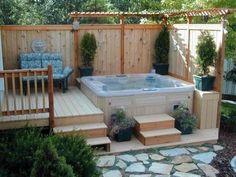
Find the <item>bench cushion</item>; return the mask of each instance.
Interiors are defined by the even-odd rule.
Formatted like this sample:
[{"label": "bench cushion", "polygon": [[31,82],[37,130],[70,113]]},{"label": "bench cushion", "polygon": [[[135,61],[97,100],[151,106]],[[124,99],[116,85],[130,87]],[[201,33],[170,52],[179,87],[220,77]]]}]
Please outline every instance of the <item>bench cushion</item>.
[{"label": "bench cushion", "polygon": [[21,53],[20,56],[20,68],[23,69],[33,69],[40,68],[42,67],[42,63],[41,60],[42,54],[40,53]]},{"label": "bench cushion", "polygon": [[43,68],[47,68],[49,64],[51,64],[53,68],[53,74],[62,74],[63,70],[63,68],[62,55],[59,53],[46,53],[42,54],[42,66]]}]

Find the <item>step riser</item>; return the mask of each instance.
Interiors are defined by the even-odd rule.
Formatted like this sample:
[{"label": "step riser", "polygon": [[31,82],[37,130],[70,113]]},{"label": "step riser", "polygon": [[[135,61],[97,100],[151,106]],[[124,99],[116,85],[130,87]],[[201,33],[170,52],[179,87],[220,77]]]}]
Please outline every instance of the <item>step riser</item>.
[{"label": "step riser", "polygon": [[179,141],[181,140],[181,138],[180,134],[170,134],[172,135],[167,135],[159,136],[144,138],[141,134],[140,137],[142,138],[138,139],[145,145],[153,145],[158,144],[169,143]]},{"label": "step riser", "polygon": [[165,129],[174,128],[175,124],[174,120],[170,120],[172,121],[155,122],[148,123],[138,124],[136,126],[136,131],[145,131],[158,130]]},{"label": "step riser", "polygon": [[96,115],[88,115],[84,116],[74,117],[66,118],[68,117],[62,118],[56,118],[55,121],[55,126],[59,126],[74,125],[79,124],[96,123],[103,123],[104,121],[104,116],[103,114],[100,114]]},{"label": "step riser", "polygon": [[107,135],[107,129],[105,128],[102,128],[100,129],[83,130],[79,130],[77,131],[66,132],[56,133],[60,135],[65,135],[78,134],[82,135],[87,138],[93,138],[102,137],[106,137]]}]

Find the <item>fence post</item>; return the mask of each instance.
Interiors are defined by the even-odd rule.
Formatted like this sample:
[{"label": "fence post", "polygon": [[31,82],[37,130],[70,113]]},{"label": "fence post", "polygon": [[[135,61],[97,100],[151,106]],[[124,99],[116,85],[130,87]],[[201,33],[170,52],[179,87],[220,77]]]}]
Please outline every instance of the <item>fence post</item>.
[{"label": "fence post", "polygon": [[49,125],[50,129],[51,129],[55,127],[54,118],[54,98],[53,83],[53,75],[52,66],[50,65],[48,65],[48,91],[49,107]]}]

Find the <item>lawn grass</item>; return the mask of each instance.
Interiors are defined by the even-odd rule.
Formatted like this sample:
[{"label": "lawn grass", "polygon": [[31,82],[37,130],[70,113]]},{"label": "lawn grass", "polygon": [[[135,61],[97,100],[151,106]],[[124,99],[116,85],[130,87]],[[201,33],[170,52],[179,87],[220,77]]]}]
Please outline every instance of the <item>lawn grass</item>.
[{"label": "lawn grass", "polygon": [[229,103],[227,102],[222,102],[221,107],[221,114],[222,114],[228,117],[231,116],[236,116],[236,104]]}]

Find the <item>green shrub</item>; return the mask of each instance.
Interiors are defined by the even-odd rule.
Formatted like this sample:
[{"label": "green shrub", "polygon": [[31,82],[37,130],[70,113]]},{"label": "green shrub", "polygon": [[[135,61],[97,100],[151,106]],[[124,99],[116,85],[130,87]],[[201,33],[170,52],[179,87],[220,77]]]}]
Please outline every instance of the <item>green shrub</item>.
[{"label": "green shrub", "polygon": [[169,37],[169,32],[167,26],[163,26],[163,27],[155,42],[155,59],[157,64],[164,63],[162,64],[166,64],[168,63],[169,55],[170,42]]},{"label": "green shrub", "polygon": [[47,140],[43,142],[41,146],[37,151],[35,156],[35,160],[31,173],[31,177],[75,177],[75,175],[73,173],[72,167],[70,165],[66,164],[65,158],[63,157],[59,157],[56,149],[50,140]]},{"label": "green shrub", "polygon": [[202,31],[198,39],[198,43],[196,47],[197,59],[198,69],[197,74],[200,75],[206,75],[209,73],[209,69],[208,67],[214,64],[216,56],[216,45],[212,36],[208,31]]},{"label": "green shrub", "polygon": [[65,157],[68,164],[69,164],[73,167],[74,173],[80,177],[89,177],[96,176],[96,166],[94,153],[92,148],[86,144],[86,142],[84,138],[79,136],[74,136],[70,135],[72,136],[54,136],[52,140],[54,144],[58,151],[58,154]]},{"label": "green shrub", "polygon": [[97,47],[95,35],[92,33],[85,33],[82,38],[81,43],[81,53],[82,57],[83,65],[87,67],[90,66],[92,66],[92,63],[94,59],[96,52]]},{"label": "green shrub", "polygon": [[222,103],[221,106],[221,115],[222,113],[221,120],[221,127],[225,129],[226,131],[231,132],[236,132],[236,105],[234,104],[229,103],[225,102],[227,103]]}]

